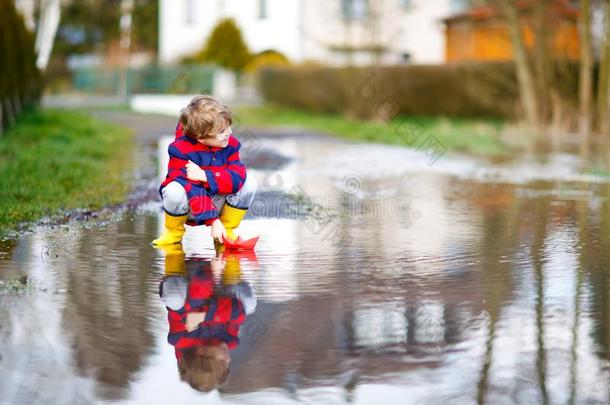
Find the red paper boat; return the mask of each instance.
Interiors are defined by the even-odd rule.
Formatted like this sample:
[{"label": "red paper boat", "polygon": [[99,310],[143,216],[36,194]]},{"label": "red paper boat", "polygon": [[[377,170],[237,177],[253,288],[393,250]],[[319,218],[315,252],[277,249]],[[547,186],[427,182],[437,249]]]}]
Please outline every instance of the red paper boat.
[{"label": "red paper boat", "polygon": [[235,258],[235,259],[239,260],[240,264],[248,263],[249,267],[256,269],[260,267],[255,250],[244,250],[226,249],[223,255],[223,259],[227,260],[231,258]]},{"label": "red paper boat", "polygon": [[233,241],[228,240],[223,235],[223,243],[226,249],[243,250],[253,250],[260,236],[258,236],[245,240],[244,240],[239,236]]}]

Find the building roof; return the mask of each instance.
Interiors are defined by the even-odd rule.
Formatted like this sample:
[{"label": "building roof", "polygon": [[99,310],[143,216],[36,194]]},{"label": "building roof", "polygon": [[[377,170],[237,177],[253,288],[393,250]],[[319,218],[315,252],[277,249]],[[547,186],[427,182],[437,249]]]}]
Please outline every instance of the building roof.
[{"label": "building roof", "polygon": [[[503,13],[497,7],[489,5],[484,6],[473,7],[462,12],[443,19],[442,21],[447,24],[459,21],[467,20],[474,21],[484,21],[501,17]],[[580,9],[572,4],[571,0],[554,0],[551,5],[550,8],[553,14],[562,18],[576,20],[580,14]],[[530,12],[535,1],[540,1],[538,0],[520,0],[517,4],[520,13],[526,13]]]}]

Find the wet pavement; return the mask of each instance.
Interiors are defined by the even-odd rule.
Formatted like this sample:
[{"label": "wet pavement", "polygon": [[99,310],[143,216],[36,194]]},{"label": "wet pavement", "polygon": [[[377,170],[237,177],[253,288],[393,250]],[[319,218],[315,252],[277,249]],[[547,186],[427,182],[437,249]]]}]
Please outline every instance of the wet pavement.
[{"label": "wet pavement", "polygon": [[[134,177],[137,187],[125,207],[86,220],[39,228],[0,245],[0,404],[159,403],[304,404],[411,404],[608,403],[610,399],[610,182],[595,169],[609,166],[607,154],[596,153],[585,160],[568,150],[496,161],[447,155],[431,163],[426,153],[398,147],[338,141],[332,138],[289,131],[242,133],[243,155],[261,188],[249,216],[240,229],[245,236],[262,233],[255,255],[216,253],[205,229],[189,228],[182,251],[160,251],[148,245],[161,229],[162,217],[156,189],[173,120],[161,117],[106,112],[98,114],[136,129],[138,144]],[[230,373],[220,389],[201,394],[180,378],[180,353],[170,336],[171,292],[179,291],[177,302],[189,298],[199,281],[207,303],[231,300],[235,312],[219,321],[238,335],[240,341],[229,340]]]}]

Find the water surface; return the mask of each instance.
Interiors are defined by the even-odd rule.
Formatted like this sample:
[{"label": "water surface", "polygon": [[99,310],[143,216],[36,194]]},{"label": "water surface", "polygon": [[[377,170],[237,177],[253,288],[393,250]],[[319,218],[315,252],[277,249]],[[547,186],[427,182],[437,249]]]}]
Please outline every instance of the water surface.
[{"label": "water surface", "polygon": [[[602,403],[610,402],[610,283],[610,184],[574,153],[558,152],[493,162],[456,156],[444,156],[431,166],[425,154],[402,148],[367,144],[344,144],[327,138],[289,135],[260,137],[243,149],[261,186],[250,216],[241,229],[245,235],[262,234],[254,259],[242,261],[239,278],[251,286],[258,303],[241,328],[239,345],[232,351],[231,378],[221,390],[202,395],[180,380],[173,346],[167,342],[167,309],[159,297],[159,286],[167,269],[165,253],[148,246],[163,226],[158,200],[134,205],[111,216],[52,227],[40,227],[16,240],[4,241],[0,248],[0,279],[10,283],[27,274],[27,285],[0,292],[0,403],[164,403],[341,404]],[[139,180],[149,192],[163,163],[164,140],[141,145]],[[205,229],[189,229],[184,244],[185,260],[211,261],[216,254]],[[586,160],[605,165],[604,155]],[[215,275],[216,284],[223,284],[223,269]]]}]

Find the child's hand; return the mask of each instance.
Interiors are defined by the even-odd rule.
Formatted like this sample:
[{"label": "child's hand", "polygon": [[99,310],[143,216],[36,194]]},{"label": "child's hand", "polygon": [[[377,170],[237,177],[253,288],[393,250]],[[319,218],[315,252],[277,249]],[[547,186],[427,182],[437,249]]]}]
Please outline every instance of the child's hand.
[{"label": "child's hand", "polygon": [[186,170],[187,178],[192,181],[208,182],[207,181],[207,177],[204,170],[201,169],[198,165],[193,162],[189,160],[187,164],[186,165]]},{"label": "child's hand", "polygon": [[212,223],[211,228],[211,234],[212,238],[216,240],[220,243],[223,243],[223,237],[227,238],[226,237],[226,230],[224,226],[221,221],[218,219]]},{"label": "child's hand", "polygon": [[210,264],[211,269],[214,274],[220,276],[224,269],[226,264],[222,257],[222,252],[219,257],[212,258]]},{"label": "child's hand", "polygon": [[205,320],[206,313],[204,312],[197,312],[193,313],[188,313],[186,319],[186,326],[187,332],[191,332],[196,329],[198,328],[199,324]]}]

